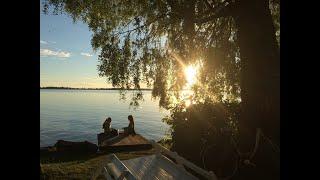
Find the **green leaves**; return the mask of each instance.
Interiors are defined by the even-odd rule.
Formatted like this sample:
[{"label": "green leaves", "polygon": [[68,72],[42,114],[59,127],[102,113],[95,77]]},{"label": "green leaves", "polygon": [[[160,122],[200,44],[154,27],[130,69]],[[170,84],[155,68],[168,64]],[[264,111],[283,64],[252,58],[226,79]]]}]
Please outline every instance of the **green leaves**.
[{"label": "green leaves", "polygon": [[[212,101],[232,101],[239,98],[240,94],[239,77],[240,65],[237,29],[232,16],[228,16],[211,19],[200,24],[195,23],[196,19],[204,19],[215,13],[212,8],[202,0],[191,1],[187,0],[176,1],[172,0],[86,0],[46,0],[43,11],[47,13],[53,8],[54,13],[67,13],[76,21],[82,21],[87,24],[93,34],[91,44],[95,51],[100,50],[98,70],[100,76],[104,77],[116,87],[127,88],[140,88],[142,84],[153,87],[153,97],[160,97],[160,105],[169,108],[171,99],[179,99],[176,92],[181,90],[184,86],[183,64],[191,64],[201,59],[203,64],[198,79],[195,97]],[[275,25],[278,29],[279,3],[272,1],[270,7],[275,20]],[[212,7],[219,6],[221,2],[213,2]],[[174,98],[168,96],[175,96]]]}]

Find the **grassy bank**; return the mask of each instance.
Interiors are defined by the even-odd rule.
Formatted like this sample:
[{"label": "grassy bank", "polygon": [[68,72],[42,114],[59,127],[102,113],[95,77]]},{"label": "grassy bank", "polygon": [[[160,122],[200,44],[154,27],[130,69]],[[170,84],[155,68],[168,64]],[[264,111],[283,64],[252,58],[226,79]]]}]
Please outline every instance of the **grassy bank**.
[{"label": "grassy bank", "polygon": [[[40,162],[42,170],[43,175],[43,179],[90,179],[96,172],[101,166],[107,162],[107,155],[111,153],[104,153],[102,154],[92,155],[88,157],[79,157],[79,160],[75,160],[61,159],[49,160],[46,158],[41,159]],[[125,160],[153,154],[155,152],[153,148],[150,150],[141,151],[127,152],[121,152],[115,153],[120,160]]]},{"label": "grassy bank", "polygon": [[[42,171],[42,179],[90,179],[99,169],[101,167],[107,162],[107,155],[111,153],[99,153],[95,154],[87,155],[75,156],[77,155],[60,156],[44,155],[40,156],[40,163]],[[115,153],[120,160],[125,160],[139,157],[154,154],[156,150],[151,149],[149,150],[138,151],[126,152],[119,152]],[[171,144],[170,140],[166,139],[162,139],[164,140],[159,141],[160,144],[170,149]]]}]

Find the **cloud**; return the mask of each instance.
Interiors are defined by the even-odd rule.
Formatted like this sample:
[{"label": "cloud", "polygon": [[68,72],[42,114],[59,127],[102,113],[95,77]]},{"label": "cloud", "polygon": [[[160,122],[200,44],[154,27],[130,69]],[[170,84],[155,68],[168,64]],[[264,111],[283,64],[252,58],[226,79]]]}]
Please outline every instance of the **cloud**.
[{"label": "cloud", "polygon": [[54,41],[48,41],[40,40],[40,44],[56,44],[56,42]]},{"label": "cloud", "polygon": [[88,57],[94,56],[92,54],[81,52],[81,55]]},{"label": "cloud", "polygon": [[40,49],[40,56],[44,57],[53,56],[61,58],[66,58],[70,57],[71,53],[70,52],[58,51],[53,51],[49,49]]},{"label": "cloud", "polygon": [[41,40],[40,39],[40,44],[48,44],[48,42]]}]

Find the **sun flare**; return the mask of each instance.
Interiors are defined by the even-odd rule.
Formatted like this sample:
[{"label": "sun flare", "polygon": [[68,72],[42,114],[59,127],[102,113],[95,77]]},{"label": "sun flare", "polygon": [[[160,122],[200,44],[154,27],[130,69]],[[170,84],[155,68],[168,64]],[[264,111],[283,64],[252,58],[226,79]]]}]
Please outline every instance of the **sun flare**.
[{"label": "sun flare", "polygon": [[190,65],[186,67],[184,71],[187,82],[187,86],[190,87],[195,84],[196,81],[197,69],[195,66],[191,65]]},{"label": "sun flare", "polygon": [[190,101],[192,100],[186,100],[185,102],[185,106],[188,107],[190,106],[192,102]]}]

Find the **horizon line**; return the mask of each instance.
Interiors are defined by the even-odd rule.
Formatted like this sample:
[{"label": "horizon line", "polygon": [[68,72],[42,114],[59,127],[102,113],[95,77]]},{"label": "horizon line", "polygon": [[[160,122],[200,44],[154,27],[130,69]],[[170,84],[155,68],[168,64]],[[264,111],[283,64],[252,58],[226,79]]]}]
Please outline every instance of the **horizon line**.
[{"label": "horizon line", "polygon": [[[91,90],[89,89],[96,90],[139,90],[136,88],[131,89],[123,88],[112,87],[110,88],[94,88],[78,87],[72,87],[56,86],[46,86],[44,87],[40,87],[40,89],[80,89]],[[140,88],[140,90],[152,90],[152,88]]]}]

